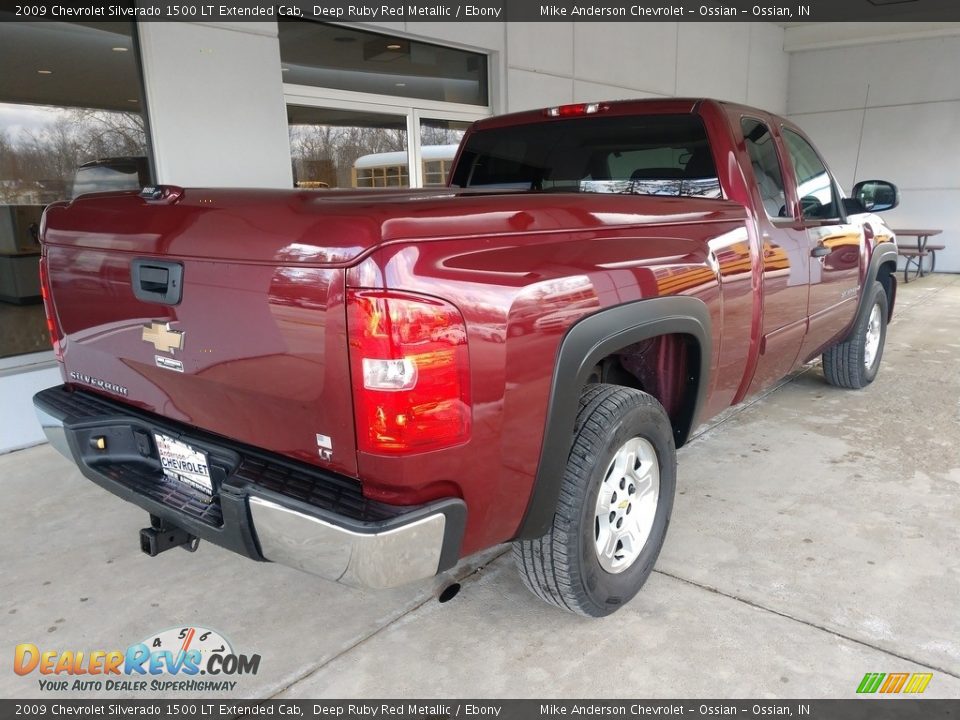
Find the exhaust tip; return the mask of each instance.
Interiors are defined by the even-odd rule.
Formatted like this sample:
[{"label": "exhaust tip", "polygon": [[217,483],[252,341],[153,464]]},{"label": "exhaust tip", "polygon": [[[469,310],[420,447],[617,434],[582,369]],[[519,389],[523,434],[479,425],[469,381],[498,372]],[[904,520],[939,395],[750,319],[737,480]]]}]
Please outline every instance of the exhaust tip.
[{"label": "exhaust tip", "polygon": [[445,588],[439,595],[438,600],[441,604],[448,602],[457,596],[461,588],[460,583],[453,583]]}]

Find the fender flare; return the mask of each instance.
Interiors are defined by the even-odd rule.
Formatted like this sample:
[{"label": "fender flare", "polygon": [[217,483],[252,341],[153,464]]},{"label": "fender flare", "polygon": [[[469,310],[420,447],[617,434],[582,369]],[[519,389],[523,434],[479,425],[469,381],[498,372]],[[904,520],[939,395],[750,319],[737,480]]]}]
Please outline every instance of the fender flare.
[{"label": "fender flare", "polygon": [[533,539],[543,536],[551,526],[559,497],[564,470],[572,443],[580,393],[594,366],[602,359],[623,348],[646,339],[665,334],[684,334],[692,336],[699,344],[700,358],[695,400],[684,422],[674,428],[676,445],[681,445],[694,427],[705,401],[709,384],[712,344],[710,314],[707,306],[702,300],[686,295],[641,300],[613,307],[584,317],[568,329],[558,348],[551,386],[543,439],[537,473],[524,517],[516,535],[517,539]]},{"label": "fender flare", "polygon": [[[874,247],[866,273],[858,302],[858,308],[851,329],[856,326],[862,315],[870,310],[866,306],[866,301],[867,290],[872,283],[878,279],[881,265],[892,261],[895,270],[899,255],[896,244],[892,242],[880,243]],[[896,284],[895,271],[891,275],[894,284],[891,289],[893,294],[889,299],[889,313],[892,314],[896,290]]]}]

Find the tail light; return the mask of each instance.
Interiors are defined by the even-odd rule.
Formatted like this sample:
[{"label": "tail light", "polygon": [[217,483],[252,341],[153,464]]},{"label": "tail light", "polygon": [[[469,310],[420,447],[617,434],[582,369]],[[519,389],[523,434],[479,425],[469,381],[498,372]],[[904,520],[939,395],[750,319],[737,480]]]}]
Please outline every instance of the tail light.
[{"label": "tail light", "polygon": [[358,445],[361,451],[380,454],[402,454],[433,450],[464,442],[469,438],[472,413],[469,382],[469,366],[465,324],[458,310],[445,301],[403,293],[349,289],[347,297],[349,345]]},{"label": "tail light", "polygon": [[551,117],[573,117],[597,113],[603,110],[607,110],[608,106],[598,103],[578,103],[564,105],[548,108],[543,111],[546,116]]},{"label": "tail light", "polygon": [[63,353],[61,344],[62,336],[62,332],[57,322],[53,306],[47,270],[47,262],[46,257],[41,257],[39,265],[41,294],[45,313],[46,324],[51,341],[53,350],[58,361],[63,362]]}]

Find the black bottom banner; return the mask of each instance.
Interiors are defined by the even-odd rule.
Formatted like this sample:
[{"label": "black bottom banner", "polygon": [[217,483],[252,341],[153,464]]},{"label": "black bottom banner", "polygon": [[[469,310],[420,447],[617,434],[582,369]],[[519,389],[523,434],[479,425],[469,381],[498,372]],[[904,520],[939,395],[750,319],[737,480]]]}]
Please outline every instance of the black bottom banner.
[{"label": "black bottom banner", "polygon": [[500,720],[556,720],[562,718],[644,718],[667,717],[811,718],[817,720],[960,719],[960,700],[912,700],[889,699],[813,700],[671,700],[659,701],[637,700],[501,700],[276,700],[254,701],[194,700],[182,701],[134,700],[0,700],[0,718],[29,718],[44,720],[48,718],[127,717],[175,718],[340,718],[347,720],[391,719],[398,720],[433,720],[493,718]]}]

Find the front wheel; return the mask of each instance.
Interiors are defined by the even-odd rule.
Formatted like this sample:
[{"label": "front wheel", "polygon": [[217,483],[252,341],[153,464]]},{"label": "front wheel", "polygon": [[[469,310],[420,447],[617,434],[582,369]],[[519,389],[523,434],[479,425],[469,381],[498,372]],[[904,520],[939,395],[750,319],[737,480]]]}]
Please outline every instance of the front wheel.
[{"label": "front wheel", "polygon": [[674,499],[676,479],[676,454],[670,421],[659,401],[647,394],[630,388],[606,384],[592,384],[582,393],[575,429],[575,436],[561,484],[561,492],[551,529],[542,538],[515,542],[514,556],[524,582],[533,593],[546,602],[581,615],[596,617],[609,615],[634,597],[648,578],[664,542]]},{"label": "front wheel", "polygon": [[827,381],[834,386],[855,389],[860,389],[872,383],[878,372],[885,342],[888,312],[888,304],[887,297],[882,285],[874,281],[867,291],[866,306],[867,310],[859,316],[852,330],[846,339],[828,348],[822,355],[823,372]]}]

